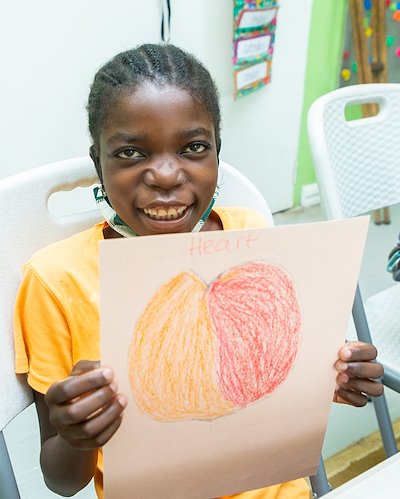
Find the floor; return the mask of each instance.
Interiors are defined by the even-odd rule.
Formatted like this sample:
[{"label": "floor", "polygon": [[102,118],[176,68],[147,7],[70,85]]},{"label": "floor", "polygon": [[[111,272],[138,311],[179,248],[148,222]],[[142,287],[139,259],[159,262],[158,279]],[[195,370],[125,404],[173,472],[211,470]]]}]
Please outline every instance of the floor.
[{"label": "floor", "polygon": [[[38,462],[39,448],[39,440],[36,415],[34,407],[30,407],[8,425],[5,431],[5,436],[19,485],[22,499],[43,499],[59,497],[48,490],[43,482]],[[377,292],[393,284],[391,277],[385,270],[388,251],[394,246],[400,226],[400,207],[391,208],[392,224],[377,226],[371,223],[360,279],[361,288],[364,299]],[[333,455],[377,429],[373,406],[369,403],[366,407],[359,409],[333,404],[323,448],[323,456],[326,458]],[[295,209],[273,215],[276,225],[319,221],[325,219],[319,205],[305,209]],[[393,420],[400,418],[400,395],[387,389],[386,394],[391,415]],[[82,492],[75,496],[81,499],[96,498],[92,482]]]}]

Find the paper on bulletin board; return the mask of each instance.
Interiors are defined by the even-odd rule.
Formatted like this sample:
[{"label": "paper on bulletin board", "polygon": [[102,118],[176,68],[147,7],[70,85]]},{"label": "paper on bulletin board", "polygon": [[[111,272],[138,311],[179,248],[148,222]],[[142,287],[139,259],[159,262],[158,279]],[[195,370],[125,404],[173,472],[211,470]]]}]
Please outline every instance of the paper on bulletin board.
[{"label": "paper on bulletin board", "polygon": [[345,339],[368,225],[368,216],[354,219],[239,231],[219,231],[106,240],[100,243],[102,364],[114,367],[119,388],[129,399],[121,427],[104,448],[105,499],[165,499],[207,499],[262,487],[315,473],[319,458],[335,385],[334,361]]},{"label": "paper on bulletin board", "polygon": [[267,53],[271,44],[272,34],[266,34],[264,35],[256,35],[251,37],[247,37],[239,38],[234,42],[234,55],[233,62],[240,62],[245,61],[250,58],[255,58],[261,53]]},{"label": "paper on bulletin board", "polygon": [[277,8],[251,9],[244,8],[239,14],[238,18],[236,22],[237,27],[241,29],[253,29],[257,28],[261,26],[266,26],[270,24],[276,16],[277,12]]}]

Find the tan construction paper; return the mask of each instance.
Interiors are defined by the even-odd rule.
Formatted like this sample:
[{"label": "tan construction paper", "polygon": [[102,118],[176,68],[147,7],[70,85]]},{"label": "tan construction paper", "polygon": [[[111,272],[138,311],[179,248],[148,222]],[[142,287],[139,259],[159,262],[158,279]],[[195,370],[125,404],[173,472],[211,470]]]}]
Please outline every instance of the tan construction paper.
[{"label": "tan construction paper", "polygon": [[119,389],[129,400],[120,429],[104,447],[105,499],[207,499],[254,489],[309,475],[316,472],[335,386],[334,362],[346,336],[368,225],[369,216],[354,219],[249,230],[206,232],[106,240],[100,243],[102,364],[114,367]]}]

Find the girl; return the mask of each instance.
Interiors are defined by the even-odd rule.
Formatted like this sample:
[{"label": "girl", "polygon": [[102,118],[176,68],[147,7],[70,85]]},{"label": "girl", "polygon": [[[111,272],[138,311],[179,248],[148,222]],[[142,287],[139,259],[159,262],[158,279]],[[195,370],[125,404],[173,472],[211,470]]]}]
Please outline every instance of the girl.
[{"label": "girl", "polygon": [[[102,497],[102,447],[118,429],[127,400],[118,390],[112,369],[100,366],[98,300],[98,241],[104,238],[183,232],[198,230],[222,230],[259,227],[266,224],[260,214],[241,208],[212,208],[217,186],[218,157],[221,145],[219,108],[217,90],[207,70],[193,57],[171,45],[144,45],[118,55],[99,70],[92,85],[88,102],[89,128],[93,142],[90,153],[96,167],[102,188],[96,197],[104,209],[106,221],[86,231],[47,247],[35,254],[25,267],[24,276],[17,299],[15,317],[17,373],[27,373],[28,381],[34,392],[41,433],[41,465],[47,486],[59,494],[69,496],[82,489],[94,476],[98,496]],[[348,344],[341,350],[335,366],[338,372],[334,401],[360,406],[367,402],[367,395],[379,396],[384,388],[376,379],[383,375],[381,365],[375,362],[376,351],[373,346],[357,342]],[[239,495],[240,498],[306,498],[310,493],[303,479]]]}]

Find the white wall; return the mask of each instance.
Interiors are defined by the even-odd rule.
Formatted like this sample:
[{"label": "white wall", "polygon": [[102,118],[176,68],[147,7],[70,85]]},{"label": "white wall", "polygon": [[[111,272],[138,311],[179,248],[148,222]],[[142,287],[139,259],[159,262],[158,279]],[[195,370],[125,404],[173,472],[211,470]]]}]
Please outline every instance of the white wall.
[{"label": "white wall", "polygon": [[[3,141],[0,177],[50,162],[86,154],[89,143],[86,127],[85,104],[91,80],[97,68],[114,54],[142,42],[159,42],[162,0],[71,0],[67,1],[41,0],[14,0],[5,4],[0,27],[0,43],[2,71],[0,82],[0,135]],[[172,0],[172,34],[171,41],[196,54],[208,67],[216,80],[221,92],[223,115],[223,145],[221,157],[243,171],[258,185],[275,212],[291,206],[296,163],[309,25],[312,0],[282,0],[279,14],[272,82],[268,87],[237,102],[232,100],[231,50],[232,0]]]},{"label": "white wall", "polygon": [[[232,0],[204,0],[195,2],[186,0],[171,0],[179,15],[173,24],[171,41],[182,45],[199,56],[207,65],[216,81],[220,90],[223,115],[223,125],[221,157],[241,170],[254,181],[266,198],[274,212],[291,207],[296,173],[300,123],[303,99],[305,73],[312,0],[281,0],[278,18],[271,84],[265,88],[236,102],[232,99],[233,87],[231,68],[232,26]],[[194,16],[192,5],[196,3],[198,10]]]},{"label": "white wall", "polygon": [[86,154],[89,142],[87,131],[85,105],[91,81],[97,68],[116,53],[141,41],[157,42],[159,38],[160,6],[158,0],[146,0],[146,9],[139,7],[145,3],[138,0],[39,0],[13,0],[6,3],[6,16],[2,16],[0,33],[1,67],[0,92],[1,104],[0,133],[3,141],[1,176],[9,175],[22,170],[50,162]]}]

